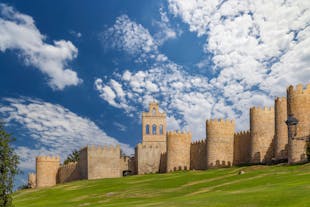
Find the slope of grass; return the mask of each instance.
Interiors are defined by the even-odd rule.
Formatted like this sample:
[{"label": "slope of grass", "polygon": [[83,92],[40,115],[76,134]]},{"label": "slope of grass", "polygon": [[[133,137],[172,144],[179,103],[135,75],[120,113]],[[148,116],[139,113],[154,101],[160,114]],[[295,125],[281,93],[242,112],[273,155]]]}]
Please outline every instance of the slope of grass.
[{"label": "slope of grass", "polygon": [[[123,206],[167,206],[171,207],[176,206],[224,206],[249,206],[253,207],[264,206],[310,206],[310,164],[305,165],[287,166],[253,166],[249,167],[218,169],[203,171],[196,171],[178,172],[166,174],[155,174],[139,176],[133,176],[121,178],[95,180],[87,181],[79,181],[55,186],[55,187],[42,189],[22,190],[14,194],[14,204],[18,207],[54,207],[58,206],[65,207],[91,206],[92,207],[103,206],[107,207],[114,206],[118,207]],[[239,170],[244,170],[246,174],[238,175]]]}]

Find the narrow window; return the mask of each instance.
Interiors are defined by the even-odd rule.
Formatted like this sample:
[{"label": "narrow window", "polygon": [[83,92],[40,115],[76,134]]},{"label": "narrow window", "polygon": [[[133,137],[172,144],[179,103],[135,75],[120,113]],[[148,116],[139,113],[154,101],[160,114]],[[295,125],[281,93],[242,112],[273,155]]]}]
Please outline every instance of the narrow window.
[{"label": "narrow window", "polygon": [[163,133],[163,125],[160,125],[160,129],[159,129],[161,136]]},{"label": "narrow window", "polygon": [[152,134],[155,135],[156,135],[156,126],[157,125],[153,124],[152,129]]},{"label": "narrow window", "polygon": [[152,114],[153,116],[156,115],[156,109],[154,107],[152,110]]},{"label": "narrow window", "polygon": [[150,134],[150,128],[148,124],[146,126],[146,134]]}]

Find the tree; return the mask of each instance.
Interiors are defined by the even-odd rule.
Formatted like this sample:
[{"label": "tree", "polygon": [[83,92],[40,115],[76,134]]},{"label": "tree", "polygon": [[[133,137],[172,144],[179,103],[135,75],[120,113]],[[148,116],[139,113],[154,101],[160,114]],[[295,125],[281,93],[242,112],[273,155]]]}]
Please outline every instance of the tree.
[{"label": "tree", "polygon": [[74,151],[70,154],[68,156],[64,162],[64,164],[67,164],[71,162],[77,162],[79,159],[79,151],[77,150],[72,150]]},{"label": "tree", "polygon": [[19,160],[19,158],[10,144],[15,140],[15,139],[11,137],[11,135],[6,132],[4,128],[4,124],[0,121],[0,207],[11,207],[12,205],[12,199],[13,185],[14,177],[20,172],[18,168]]}]

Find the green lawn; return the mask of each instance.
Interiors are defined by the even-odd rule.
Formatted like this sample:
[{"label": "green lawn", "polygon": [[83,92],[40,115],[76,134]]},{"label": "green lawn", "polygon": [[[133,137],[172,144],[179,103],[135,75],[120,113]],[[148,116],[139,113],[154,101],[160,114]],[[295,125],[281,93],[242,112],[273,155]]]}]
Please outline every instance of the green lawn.
[{"label": "green lawn", "polygon": [[[305,206],[310,207],[310,163],[305,165],[287,166],[255,166],[236,168],[216,169],[204,171],[194,171],[180,172],[165,174],[154,174],[139,176],[133,176],[121,178],[108,179],[85,181],[79,181],[60,185],[50,188],[18,191],[14,195],[14,203],[16,207],[53,207],[58,206],[65,207],[70,206],[74,207],[83,206],[114,206],[118,207],[123,206],[167,206],[171,207],[176,206],[239,206],[246,207],[269,206],[296,206],[300,207]],[[239,170],[244,170],[246,174],[238,175]]]}]

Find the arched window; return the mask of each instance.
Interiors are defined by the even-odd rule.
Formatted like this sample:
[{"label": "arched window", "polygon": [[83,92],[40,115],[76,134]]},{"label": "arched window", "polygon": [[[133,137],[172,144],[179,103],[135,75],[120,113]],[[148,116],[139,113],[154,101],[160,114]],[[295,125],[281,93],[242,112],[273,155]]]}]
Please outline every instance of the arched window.
[{"label": "arched window", "polygon": [[150,134],[150,128],[148,124],[146,126],[146,134]]},{"label": "arched window", "polygon": [[156,115],[156,109],[154,107],[152,110],[152,115]]},{"label": "arched window", "polygon": [[152,134],[155,135],[156,135],[156,125],[154,123],[152,126]]},{"label": "arched window", "polygon": [[163,125],[160,125],[159,132],[162,136],[163,133]]}]

